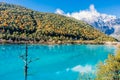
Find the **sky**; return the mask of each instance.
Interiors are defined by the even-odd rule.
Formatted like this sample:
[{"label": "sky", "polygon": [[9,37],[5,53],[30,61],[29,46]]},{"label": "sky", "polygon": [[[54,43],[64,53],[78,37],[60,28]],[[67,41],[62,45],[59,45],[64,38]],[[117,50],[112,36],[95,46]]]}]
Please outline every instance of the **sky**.
[{"label": "sky", "polygon": [[5,2],[15,4],[17,4],[31,9],[42,12],[46,12],[55,13],[57,9],[59,9],[65,12],[66,13],[67,13],[80,12],[78,11],[89,9],[90,5],[94,5],[95,8],[98,12],[107,14],[112,15],[116,15],[114,16],[120,17],[120,0],[0,0],[0,2]]}]

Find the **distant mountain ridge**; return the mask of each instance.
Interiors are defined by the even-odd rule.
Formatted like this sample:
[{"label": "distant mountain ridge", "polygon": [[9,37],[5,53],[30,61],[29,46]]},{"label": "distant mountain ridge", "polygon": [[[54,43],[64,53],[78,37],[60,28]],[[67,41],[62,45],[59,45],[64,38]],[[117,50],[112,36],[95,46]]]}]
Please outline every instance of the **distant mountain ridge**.
[{"label": "distant mountain ridge", "polygon": [[24,41],[28,40],[34,42],[47,42],[52,41],[56,42],[61,41],[74,41],[78,40],[85,41],[89,41],[89,40],[101,42],[99,41],[116,41],[114,38],[110,37],[99,31],[95,29],[90,25],[82,21],[71,18],[64,16],[56,14],[50,13],[45,13],[34,11],[30,9],[25,8],[20,6],[8,4],[6,3],[0,3],[0,40],[18,41]]},{"label": "distant mountain ridge", "polygon": [[69,16],[67,17],[72,17],[76,19],[84,21],[93,26],[93,27],[106,34],[114,37],[120,40],[120,18],[118,18],[114,15],[110,15],[102,13],[100,13],[95,9],[94,5],[90,5],[89,9],[78,11],[80,12],[65,13],[61,9],[57,9],[55,13],[62,15]]},{"label": "distant mountain ridge", "polygon": [[106,20],[102,17],[100,16],[97,21],[90,23],[92,22],[87,22],[86,20],[86,22],[90,24],[97,29],[105,33],[106,34],[107,34],[116,38],[120,40],[120,18],[115,18],[111,17],[111,19],[109,16],[108,20]]}]

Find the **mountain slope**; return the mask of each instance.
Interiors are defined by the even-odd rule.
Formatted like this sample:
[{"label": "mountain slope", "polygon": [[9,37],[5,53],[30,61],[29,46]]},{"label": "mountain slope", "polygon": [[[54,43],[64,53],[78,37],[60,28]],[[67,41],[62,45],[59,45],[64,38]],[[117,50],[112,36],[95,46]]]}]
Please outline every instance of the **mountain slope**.
[{"label": "mountain slope", "polygon": [[[96,28],[99,27],[103,28],[103,30],[102,29],[100,30],[105,32],[103,33],[105,33],[118,39],[119,41],[120,39],[120,19],[119,18],[113,19],[110,18],[110,20],[106,22],[104,22],[104,24],[97,22],[95,23],[99,24],[101,24],[97,26],[96,24]],[[102,27],[102,25],[103,25],[103,26]]]},{"label": "mountain slope", "polygon": [[[6,3],[0,3],[0,39],[3,40],[20,41],[25,41],[26,39],[26,38],[30,40],[30,41],[37,42],[44,41],[42,42],[53,41],[65,41],[72,40],[70,41],[81,40],[86,40],[103,41],[115,41],[115,39],[106,35],[95,29],[91,26],[86,23],[85,23],[81,21],[75,20],[71,18],[70,18],[60,15],[49,13],[43,13],[31,10],[20,6],[8,4]],[[27,37],[26,36],[27,34]]]},{"label": "mountain slope", "polygon": [[79,11],[79,12],[66,13],[63,11],[59,9],[58,10],[57,9],[55,13],[63,15],[70,17],[72,17],[76,19],[84,21],[91,25],[98,30],[106,34],[114,37],[120,40],[120,18],[116,17],[118,16],[106,14],[98,12],[95,8],[93,4],[91,5],[90,5],[89,9]]},{"label": "mountain slope", "polygon": [[106,34],[114,37],[120,40],[120,18],[115,18],[111,17],[113,16],[109,17],[106,15],[105,17],[101,16],[98,17],[96,21],[92,22],[85,21],[87,22],[93,26],[97,29]]}]

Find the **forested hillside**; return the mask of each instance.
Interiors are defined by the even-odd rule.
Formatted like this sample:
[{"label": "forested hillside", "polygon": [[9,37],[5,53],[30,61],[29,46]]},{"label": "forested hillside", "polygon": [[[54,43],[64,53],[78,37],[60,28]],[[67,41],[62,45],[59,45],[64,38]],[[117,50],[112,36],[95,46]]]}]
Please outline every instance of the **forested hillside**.
[{"label": "forested hillside", "polygon": [[[72,41],[79,40],[86,41],[84,40],[101,41],[115,41],[115,39],[106,35],[95,29],[86,23],[85,23],[81,21],[70,18],[63,16],[51,13],[45,13],[34,11],[30,9],[25,8],[17,5],[13,5],[5,3],[0,3],[0,39],[3,40],[9,40],[14,42],[15,41],[24,41],[27,39],[33,42],[37,42],[44,41],[42,42],[55,41]],[[27,38],[26,37],[27,35]]]}]

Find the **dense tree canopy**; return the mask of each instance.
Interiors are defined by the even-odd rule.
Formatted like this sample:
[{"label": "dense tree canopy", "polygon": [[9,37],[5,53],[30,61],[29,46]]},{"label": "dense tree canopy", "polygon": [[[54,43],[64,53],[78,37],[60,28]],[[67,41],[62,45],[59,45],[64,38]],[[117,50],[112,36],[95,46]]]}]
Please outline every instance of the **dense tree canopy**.
[{"label": "dense tree canopy", "polygon": [[108,36],[95,29],[91,26],[86,23],[83,22],[75,19],[66,17],[61,15],[49,13],[44,13],[31,10],[20,6],[8,4],[6,3],[0,3],[0,39],[16,41],[24,41],[26,38],[26,33],[30,41],[59,41],[76,40],[87,40],[104,41],[115,41],[115,39]]}]

